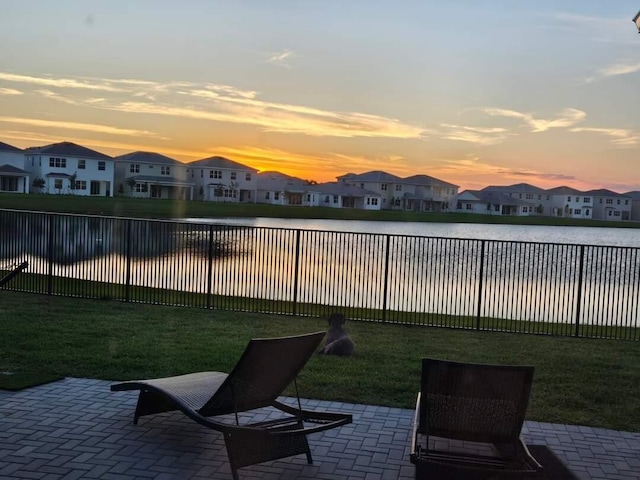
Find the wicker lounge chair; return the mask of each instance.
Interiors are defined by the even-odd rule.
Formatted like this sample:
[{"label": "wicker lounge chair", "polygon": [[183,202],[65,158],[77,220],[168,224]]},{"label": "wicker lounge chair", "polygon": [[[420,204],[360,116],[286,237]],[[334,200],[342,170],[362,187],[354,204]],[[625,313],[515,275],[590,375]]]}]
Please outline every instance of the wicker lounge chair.
[{"label": "wicker lounge chair", "polygon": [[[293,407],[276,400],[297,376],[321,342],[325,332],[311,334],[280,338],[251,340],[237,363],[229,374],[218,372],[203,372],[164,378],[123,382],[111,385],[111,391],[140,390],[139,398],[134,417],[134,424],[142,416],[175,410],[179,410],[200,424],[221,432],[224,437],[233,478],[238,479],[238,469],[249,465],[305,453],[309,464],[313,462],[306,435],[351,423],[353,416],[346,414],[302,410],[299,395],[297,405]],[[275,407],[279,417],[257,423],[242,423],[240,413],[267,407]]]},{"label": "wicker lounge chair", "polygon": [[410,459],[416,465],[416,478],[452,479],[475,478],[542,478],[542,467],[529,452],[520,436],[529,398],[533,376],[533,367],[523,366],[503,366],[462,363],[424,358],[422,362],[422,374],[421,389],[417,400]]}]

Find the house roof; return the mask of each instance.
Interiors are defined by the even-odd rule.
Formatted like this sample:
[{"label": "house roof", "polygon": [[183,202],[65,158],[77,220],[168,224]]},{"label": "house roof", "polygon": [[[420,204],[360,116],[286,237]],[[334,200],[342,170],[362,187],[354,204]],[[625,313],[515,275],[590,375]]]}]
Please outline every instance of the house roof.
[{"label": "house roof", "polygon": [[348,174],[336,177],[337,178],[342,181],[347,180],[357,182],[373,182],[396,183],[403,183],[401,178],[383,171],[371,171],[358,174]]},{"label": "house roof", "polygon": [[19,148],[8,144],[3,142],[0,142],[0,151],[20,152],[24,151],[23,150]]},{"label": "house roof", "polygon": [[198,160],[187,164],[187,167],[201,167],[216,168],[236,170],[242,170],[254,172],[258,171],[255,169],[221,156],[213,156],[208,158]]},{"label": "house roof", "polygon": [[296,190],[304,190],[308,187],[310,187],[305,180],[277,172],[271,171],[257,173],[257,186],[258,190],[283,191],[295,189]]},{"label": "house roof", "polygon": [[583,193],[586,195],[597,197],[599,196],[604,197],[623,197],[627,196],[624,194],[620,194],[607,189],[594,189],[596,190],[591,190]]},{"label": "house roof", "polygon": [[561,187],[557,187],[546,190],[546,193],[553,195],[565,195],[569,194],[573,195],[578,194],[582,194],[586,193],[573,188],[565,186],[559,186]]},{"label": "house roof", "polygon": [[442,186],[449,186],[459,188],[459,186],[427,175],[422,174],[418,174],[404,178],[402,183],[414,185],[419,185],[430,186],[436,184]]},{"label": "house roof", "polygon": [[67,141],[38,147],[30,147],[25,150],[25,153],[31,153],[51,155],[57,155],[69,157],[103,159],[111,159],[113,158],[107,155],[71,142],[65,142]]},{"label": "house roof", "polygon": [[313,190],[321,192],[321,194],[337,195],[355,197],[375,197],[379,198],[382,196],[377,193],[367,190],[357,186],[347,185],[341,182],[329,182],[325,183],[321,183],[313,186]]},{"label": "house roof", "polygon": [[[521,206],[530,206],[535,202],[529,202],[512,197],[504,193],[496,191],[472,190],[466,190],[460,194],[468,193],[474,196],[479,201],[483,203],[498,205]],[[466,201],[469,199],[461,199],[461,201]]]},{"label": "house roof", "polygon": [[4,174],[13,175],[27,175],[30,173],[26,171],[11,165],[5,164],[4,165],[0,165],[0,173]]},{"label": "house roof", "polygon": [[512,193],[544,193],[547,191],[545,190],[527,183],[513,184],[515,185],[503,186],[491,185],[484,188],[481,190],[486,192],[491,191],[496,191]]},{"label": "house roof", "polygon": [[625,196],[630,197],[634,199],[640,199],[640,191],[632,191],[622,194]]},{"label": "house roof", "polygon": [[172,165],[177,164],[182,165],[182,162],[155,152],[136,151],[130,153],[114,157],[114,161],[119,162],[144,163],[162,165]]}]

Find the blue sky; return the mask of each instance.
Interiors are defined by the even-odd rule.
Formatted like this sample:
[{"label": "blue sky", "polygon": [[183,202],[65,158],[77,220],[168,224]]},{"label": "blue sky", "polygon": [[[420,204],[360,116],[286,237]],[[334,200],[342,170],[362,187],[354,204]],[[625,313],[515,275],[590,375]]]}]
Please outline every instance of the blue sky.
[{"label": "blue sky", "polygon": [[640,190],[640,168],[636,167],[640,135],[640,118],[636,110],[640,94],[640,36],[631,20],[640,7],[640,2],[567,1],[343,1],[303,2],[213,1],[1,2],[3,24],[0,40],[0,140],[23,148],[67,139],[115,156],[135,150],[157,151],[186,162],[213,155],[223,155],[262,170],[275,170],[318,181],[330,181],[347,172],[382,170],[399,175],[428,174],[467,188],[526,182],[546,188],[562,185],[585,189],[605,187],[617,191]]}]

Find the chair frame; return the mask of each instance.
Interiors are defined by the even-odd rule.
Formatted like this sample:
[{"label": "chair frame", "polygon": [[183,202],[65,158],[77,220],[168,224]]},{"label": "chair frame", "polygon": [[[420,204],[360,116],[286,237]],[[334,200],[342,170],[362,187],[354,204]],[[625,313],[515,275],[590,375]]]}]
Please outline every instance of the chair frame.
[{"label": "chair frame", "polygon": [[[111,385],[111,391],[140,390],[133,421],[135,425],[142,416],[178,410],[199,424],[222,433],[224,438],[233,478],[238,480],[238,469],[246,466],[305,453],[308,464],[313,463],[307,435],[342,426],[352,422],[352,415],[348,414],[306,410],[302,408],[296,380],[297,376],[319,345],[325,333],[317,332],[312,334],[268,339],[252,339],[230,374],[219,372],[202,372],[166,378],[123,382]],[[280,417],[271,420],[241,424],[239,413],[272,407],[280,412]],[[274,386],[262,383],[265,369],[291,366],[290,371],[282,373]],[[277,398],[291,382],[295,384],[297,407],[281,402]],[[235,414],[235,423],[216,420],[215,416]],[[260,351],[275,351],[278,358],[261,359]],[[293,365],[286,364],[289,356]],[[273,360],[273,365],[263,365]]]},{"label": "chair frame", "polygon": [[[480,478],[534,478],[542,478],[542,467],[530,453],[521,437],[521,433],[533,379],[534,368],[529,366],[511,366],[456,362],[426,358],[422,358],[422,390],[418,393],[413,423],[410,460],[416,467],[416,479],[429,478],[447,479]],[[434,442],[434,448],[430,444],[430,436],[456,441],[485,443],[492,447],[495,455],[491,455],[443,450]],[[487,413],[487,418],[483,420],[478,411],[493,405],[496,411]],[[495,420],[504,407],[504,424]]]}]

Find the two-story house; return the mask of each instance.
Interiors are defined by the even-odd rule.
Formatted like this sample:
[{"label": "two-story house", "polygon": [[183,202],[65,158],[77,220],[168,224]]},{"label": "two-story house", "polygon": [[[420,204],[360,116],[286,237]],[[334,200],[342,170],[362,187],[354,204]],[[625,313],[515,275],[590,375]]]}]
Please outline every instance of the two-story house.
[{"label": "two-story house", "polygon": [[112,157],[88,148],[69,142],[63,142],[39,147],[30,147],[25,150],[25,169],[31,173],[33,189],[41,193],[103,196],[110,197],[114,195],[113,189],[114,177],[114,163]]},{"label": "two-story house", "polygon": [[157,198],[170,199],[193,200],[195,183],[187,180],[187,168],[185,164],[179,161],[155,152],[136,151],[120,156],[114,157],[114,176],[118,195],[142,198]]},{"label": "two-story house", "polygon": [[599,220],[616,221],[627,221],[631,220],[633,198],[605,189],[585,191],[585,195],[592,199],[593,205],[593,219]]},{"label": "two-story house", "polygon": [[640,191],[631,191],[623,194],[631,200],[631,220],[633,221],[640,222]]},{"label": "two-story house", "polygon": [[544,189],[525,183],[503,186],[491,185],[486,187],[481,190],[483,192],[497,192],[525,202],[533,209],[532,213],[539,215],[552,215],[551,210],[552,208],[550,195]]},{"label": "two-story house", "polygon": [[333,208],[351,208],[365,210],[381,210],[382,202],[382,196],[376,192],[370,191],[362,187],[341,182],[329,182],[319,184],[314,186],[319,193],[319,206]]},{"label": "two-story house", "polygon": [[593,196],[587,192],[583,192],[573,188],[564,186],[561,186],[545,190],[549,198],[547,202],[549,206],[548,215],[553,216],[572,218],[590,219],[594,218],[594,207]]},{"label": "two-story house", "polygon": [[311,185],[305,180],[278,172],[271,171],[257,173],[257,192],[256,203],[263,203],[277,205],[317,206],[319,201],[319,193],[315,185]]},{"label": "two-story house", "polygon": [[535,205],[529,202],[510,195],[497,190],[466,190],[453,197],[451,203],[456,203],[451,206],[451,210],[460,213],[470,213],[501,216],[505,215],[518,216],[530,216],[535,214]]},{"label": "two-story house", "polygon": [[257,170],[226,158],[218,156],[215,156],[187,163],[187,181],[195,183],[195,198],[201,200],[217,202],[248,202],[257,203]]},{"label": "two-story house", "polygon": [[0,192],[25,193],[29,193],[30,189],[30,175],[24,168],[25,159],[23,150],[8,144],[0,142]]}]

